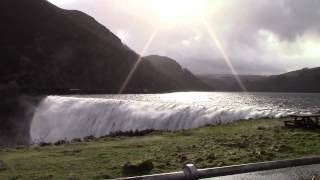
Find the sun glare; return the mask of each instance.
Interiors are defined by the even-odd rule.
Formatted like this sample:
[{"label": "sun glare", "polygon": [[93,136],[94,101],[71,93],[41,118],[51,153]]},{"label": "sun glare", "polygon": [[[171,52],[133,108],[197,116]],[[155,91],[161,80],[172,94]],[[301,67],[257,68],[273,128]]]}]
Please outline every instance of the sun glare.
[{"label": "sun glare", "polygon": [[163,21],[175,21],[187,18],[198,18],[200,14],[204,11],[206,6],[207,0],[145,0],[145,3],[157,13]]},{"label": "sun glare", "polygon": [[[137,68],[143,56],[150,46],[158,32],[164,21],[176,22],[184,20],[185,21],[194,18],[200,21],[202,21],[203,25],[207,30],[211,37],[211,38],[216,45],[222,56],[225,62],[235,77],[243,92],[247,91],[245,86],[240,78],[229,57],[219,41],[205,17],[205,13],[206,7],[208,0],[145,0],[145,3],[150,7],[154,9],[158,13],[161,18],[161,20],[148,40],[143,49],[141,55],[131,70],[120,89],[118,94],[122,94],[126,88]],[[183,45],[190,45],[188,41],[183,41]],[[193,100],[193,98],[190,99]]]},{"label": "sun glare", "polygon": [[209,101],[210,99],[207,93],[201,92],[179,92],[181,93],[177,93],[161,94],[160,97],[161,99],[167,101],[187,102],[192,102]]}]

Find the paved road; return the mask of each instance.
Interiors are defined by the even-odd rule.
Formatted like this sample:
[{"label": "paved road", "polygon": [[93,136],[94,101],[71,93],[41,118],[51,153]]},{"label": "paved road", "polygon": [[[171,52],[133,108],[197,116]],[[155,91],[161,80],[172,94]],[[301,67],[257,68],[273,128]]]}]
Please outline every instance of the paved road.
[{"label": "paved road", "polygon": [[320,165],[311,165],[309,166],[298,167],[292,168],[281,169],[269,171],[264,171],[252,173],[248,173],[239,175],[225,176],[226,177],[210,178],[205,180],[257,180],[311,180],[314,175],[319,175],[320,177]]}]

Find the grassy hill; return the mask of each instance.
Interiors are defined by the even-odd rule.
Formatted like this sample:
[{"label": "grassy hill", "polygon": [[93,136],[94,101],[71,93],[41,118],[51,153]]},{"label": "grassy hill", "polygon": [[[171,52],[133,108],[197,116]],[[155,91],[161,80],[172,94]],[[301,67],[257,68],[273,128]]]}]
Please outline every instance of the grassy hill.
[{"label": "grassy hill", "polygon": [[50,145],[31,148],[19,147],[11,149],[0,149],[0,158],[6,166],[0,167],[0,179],[105,179],[146,174],[170,172],[180,170],[183,164],[188,163],[193,163],[199,168],[214,167],[254,162],[285,159],[300,158],[306,156],[320,155],[319,131],[311,131],[295,129],[289,129],[283,128],[282,120],[274,119],[266,120],[249,120],[221,126],[203,128],[172,133],[168,132],[155,132],[138,136],[130,136],[106,137],[98,139],[88,137],[85,142],[79,142],[79,139],[67,144],[57,143],[61,145]]}]

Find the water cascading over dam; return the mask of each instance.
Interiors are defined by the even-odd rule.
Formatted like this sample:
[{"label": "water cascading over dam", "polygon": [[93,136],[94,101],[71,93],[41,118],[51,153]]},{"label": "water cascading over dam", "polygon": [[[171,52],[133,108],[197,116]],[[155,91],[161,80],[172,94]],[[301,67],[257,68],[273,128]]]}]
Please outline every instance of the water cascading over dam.
[{"label": "water cascading over dam", "polygon": [[147,102],[127,100],[96,98],[66,97],[60,96],[47,96],[40,104],[37,109],[32,120],[30,131],[32,141],[36,143],[39,142],[54,142],[60,140],[71,140],[74,138],[83,138],[87,136],[92,135],[96,137],[100,137],[111,133],[120,132],[151,130],[155,130],[172,131],[202,127],[208,125],[216,125],[230,123],[242,119],[253,119],[265,117],[271,118],[284,116],[287,114],[282,111],[277,111],[270,109],[258,109],[247,107],[231,108],[212,106],[206,106],[168,102]]}]

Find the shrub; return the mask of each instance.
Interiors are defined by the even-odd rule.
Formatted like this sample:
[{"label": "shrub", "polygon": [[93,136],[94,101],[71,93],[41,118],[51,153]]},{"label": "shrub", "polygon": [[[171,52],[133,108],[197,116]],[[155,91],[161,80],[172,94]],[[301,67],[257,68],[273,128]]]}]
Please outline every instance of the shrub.
[{"label": "shrub", "polygon": [[152,169],[154,168],[154,164],[153,164],[152,160],[147,160],[143,161],[140,161],[132,163],[133,162],[127,162],[127,163],[123,165],[122,170],[122,174],[125,176],[134,176],[146,174],[149,174]]},{"label": "shrub", "polygon": [[82,142],[83,141],[79,138],[75,138],[74,140],[73,138],[71,142],[74,143]]},{"label": "shrub", "polygon": [[42,142],[38,145],[41,147],[47,146],[51,146],[52,144],[53,143]]},{"label": "shrub", "polygon": [[53,144],[57,146],[65,144],[68,142],[65,140],[60,140],[56,142]]},{"label": "shrub", "polygon": [[85,142],[89,142],[97,139],[96,138],[96,137],[92,135],[85,137],[84,140]]},{"label": "shrub", "polygon": [[256,129],[259,130],[266,130],[266,127],[262,126],[260,126]]}]

